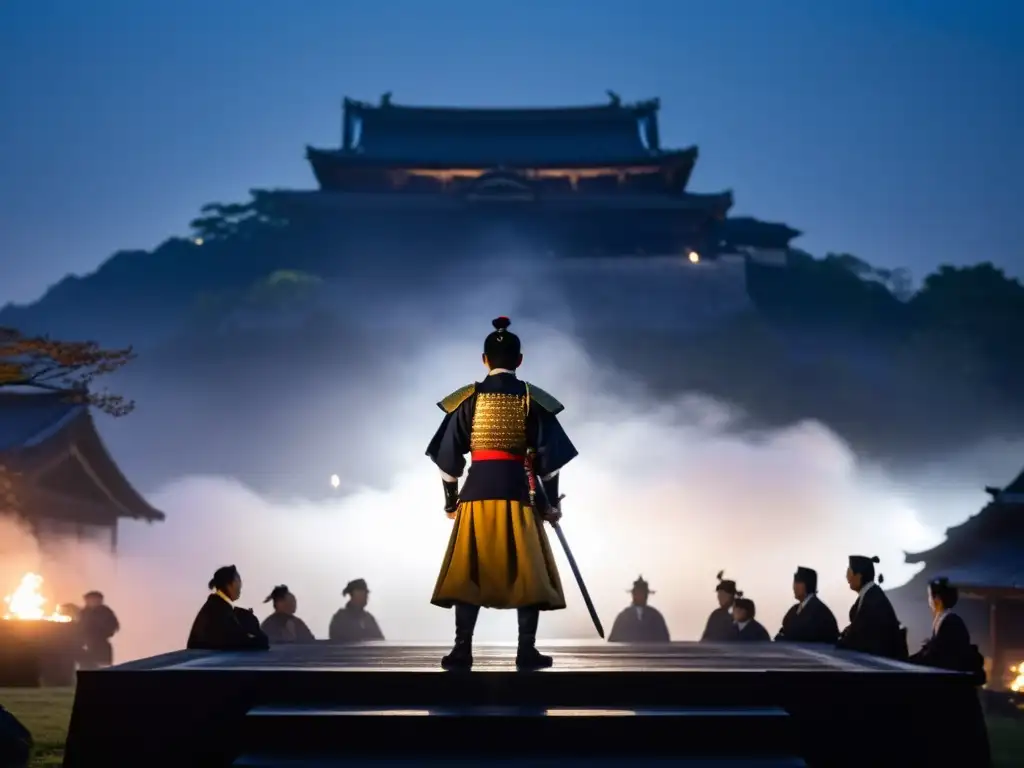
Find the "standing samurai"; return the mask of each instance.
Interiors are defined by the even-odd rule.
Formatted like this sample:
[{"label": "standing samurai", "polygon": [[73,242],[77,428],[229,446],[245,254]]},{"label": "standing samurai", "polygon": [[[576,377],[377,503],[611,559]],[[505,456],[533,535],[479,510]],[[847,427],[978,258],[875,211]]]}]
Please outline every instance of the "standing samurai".
[{"label": "standing samurai", "polygon": [[[503,316],[493,320],[494,331],[486,337],[482,359],[489,372],[483,381],[456,390],[437,405],[446,413],[426,452],[441,470],[446,511],[454,526],[431,603],[455,610],[456,635],[453,650],[441,660],[443,669],[469,669],[472,665],[472,638],[480,608],[517,609],[519,634],[516,667],[523,670],[551,667],[552,658],[539,653],[535,646],[540,611],[564,609],[566,605],[560,578],[542,522],[560,519],[558,472],[578,454],[556,417],[564,407],[548,393],[518,378],[515,372],[523,360],[519,338],[508,330],[511,320]],[[532,507],[527,472],[534,472],[542,490]],[[460,492],[458,481],[466,467],[466,453],[473,459]],[[527,451],[533,454],[528,466]]]}]

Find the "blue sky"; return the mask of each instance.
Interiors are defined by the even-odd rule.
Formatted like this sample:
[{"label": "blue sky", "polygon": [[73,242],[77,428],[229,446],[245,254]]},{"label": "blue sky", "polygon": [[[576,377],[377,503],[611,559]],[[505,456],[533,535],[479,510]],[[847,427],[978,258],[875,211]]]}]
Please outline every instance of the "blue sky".
[{"label": "blue sky", "polygon": [[314,181],[302,155],[305,143],[332,147],[340,142],[340,100],[345,95],[372,100],[392,90],[395,102],[464,105],[550,105],[601,102],[610,88],[627,100],[661,96],[663,145],[699,145],[702,153],[690,187],[696,191],[735,190],[737,213],[784,221],[808,233],[799,243],[813,252],[848,251],[886,266],[907,266],[918,276],[941,264],[991,260],[1024,275],[1024,220],[1019,203],[1024,167],[1024,3],[1007,0],[702,0],[523,0],[519,2],[291,0],[4,0],[0,13],[0,301],[31,301],[68,272],[89,273],[116,249],[153,247],[169,235],[187,233],[187,223],[205,202],[242,200],[251,187],[313,187]]}]

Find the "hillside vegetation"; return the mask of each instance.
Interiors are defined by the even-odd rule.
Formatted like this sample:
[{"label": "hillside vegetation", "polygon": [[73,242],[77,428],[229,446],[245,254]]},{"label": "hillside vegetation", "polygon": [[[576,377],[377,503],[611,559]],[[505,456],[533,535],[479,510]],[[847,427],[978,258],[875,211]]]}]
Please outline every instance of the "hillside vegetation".
[{"label": "hillside vegetation", "polygon": [[[915,292],[905,272],[884,270],[847,253],[818,257],[794,251],[787,270],[749,265],[746,277],[754,310],[684,338],[669,332],[583,334],[591,355],[633,373],[662,398],[696,390],[740,405],[753,425],[782,424],[809,417],[822,420],[866,454],[909,462],[951,450],[982,437],[1020,435],[1024,430],[1024,361],[1018,338],[1024,326],[1024,286],[989,263],[941,269],[923,278]],[[325,378],[343,381],[354,359],[369,372],[422,340],[366,330],[360,323],[360,310],[325,296],[325,285],[350,279],[353,268],[368,285],[376,278],[391,291],[415,296],[446,243],[418,244],[407,261],[375,262],[370,247],[395,248],[404,233],[386,233],[375,245],[352,239],[324,214],[290,202],[291,196],[256,190],[247,204],[208,205],[193,223],[192,237],[171,239],[152,251],[117,252],[90,275],[65,277],[34,304],[0,309],[0,325],[62,338],[135,345],[141,354],[123,381],[144,412],[147,402],[180,407],[170,392],[202,393],[190,408],[215,408],[229,435],[243,434],[252,409],[293,414],[260,423],[265,441],[294,444],[297,416]],[[198,468],[231,470],[258,485],[279,482],[267,476],[274,459],[268,452],[264,466],[230,467],[230,459],[189,449],[187,458],[170,459],[152,480]],[[280,387],[283,372],[304,371],[303,377],[287,376],[287,392]],[[188,429],[178,424],[182,446],[189,444]],[[146,427],[160,428],[152,414]],[[261,315],[278,319],[261,325]]]}]

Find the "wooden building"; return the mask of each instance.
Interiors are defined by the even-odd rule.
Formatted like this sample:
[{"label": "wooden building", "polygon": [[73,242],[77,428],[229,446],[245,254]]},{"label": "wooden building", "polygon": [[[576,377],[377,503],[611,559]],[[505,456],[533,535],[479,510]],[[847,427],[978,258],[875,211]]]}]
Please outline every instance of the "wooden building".
[{"label": "wooden building", "polygon": [[393,105],[388,94],[376,105],[345,98],[340,148],[306,148],[319,191],[273,192],[282,199],[327,211],[348,239],[393,236],[403,241],[452,250],[484,231],[494,233],[496,225],[509,224],[519,246],[570,257],[671,256],[695,262],[729,254],[751,255],[766,261],[781,259],[799,232],[784,225],[726,217],[733,204],[732,192],[693,193],[688,188],[698,155],[697,146],[675,150],[661,145],[658,99],[625,105],[612,93],[608,104],[555,108],[460,108]]},{"label": "wooden building", "polygon": [[107,541],[112,551],[116,551],[119,520],[124,518],[154,522],[162,521],[165,515],[154,508],[132,487],[106,449],[97,431],[88,406],[70,401],[61,393],[0,392],[0,510],[18,516],[31,527],[40,541],[66,537]]},{"label": "wooden building", "polygon": [[966,620],[972,636],[990,664],[990,686],[1003,687],[1011,678],[1010,667],[1024,662],[1024,470],[1006,488],[986,487],[990,500],[982,510],[962,523],[947,530],[945,541],[928,551],[906,555],[906,562],[926,566],[907,585],[889,592],[900,618],[911,629],[911,635],[920,641],[929,634],[931,621],[926,602],[926,590],[929,580],[945,576],[960,589],[961,601],[955,610]]}]

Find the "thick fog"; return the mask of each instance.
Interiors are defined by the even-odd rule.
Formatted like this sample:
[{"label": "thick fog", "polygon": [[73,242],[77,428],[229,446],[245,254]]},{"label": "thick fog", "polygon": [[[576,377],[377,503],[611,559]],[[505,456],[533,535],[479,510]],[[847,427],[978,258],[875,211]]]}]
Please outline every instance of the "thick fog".
[{"label": "thick fog", "polygon": [[[3,532],[2,584],[13,584],[25,569],[41,571],[61,602],[74,601],[84,588],[100,588],[122,620],[115,651],[120,660],[181,648],[214,568],[234,562],[244,577],[242,603],[264,616],[270,609],[261,602],[275,584],[287,584],[298,597],[300,617],[322,638],[347,580],[365,577],[371,588],[370,606],[389,640],[448,642],[454,616],[429,602],[452,523],[443,515],[441,480],[423,450],[442,416],[435,403],[449,392],[483,375],[480,353],[493,316],[508,314],[523,343],[525,361],[519,375],[556,395],[567,407],[561,419],[581,455],[562,472],[563,528],[606,627],[627,603],[630,584],[642,573],[656,591],[650,602],[664,613],[674,639],[696,639],[714,602],[715,573],[723,569],[758,606],[758,618],[774,633],[791,600],[791,575],[798,564],[818,569],[822,595],[841,619],[852,599],[844,580],[847,554],[879,555],[888,585],[906,580],[914,571],[903,563],[903,552],[924,549],[941,541],[943,529],[980,507],[983,482],[994,482],[976,451],[897,482],[881,468],[859,460],[840,439],[818,423],[804,422],[779,431],[752,434],[735,429],[740,413],[697,392],[669,404],[648,400],[642,384],[596,366],[573,337],[574,322],[554,297],[525,309],[521,283],[491,276],[472,291],[463,284],[438,300],[373,301],[382,333],[399,326],[419,328],[422,341],[367,382],[357,360],[349,361],[346,388],[360,393],[361,420],[348,419],[339,401],[310,402],[318,428],[308,438],[324,448],[322,487],[310,488],[310,497],[320,497],[335,472],[342,481],[334,497],[322,502],[266,500],[229,477],[183,477],[149,494],[151,503],[168,514],[164,524],[122,523],[119,558],[76,543],[42,555],[28,536],[9,526]],[[552,534],[570,607],[541,617],[541,638],[590,638],[595,636],[566,562]],[[494,611],[482,617],[478,634],[481,640],[514,640],[514,614]],[[351,470],[370,456],[390,480],[383,489]],[[350,295],[348,305],[369,313],[370,302]],[[1007,454],[1000,445],[978,448],[986,456]],[[288,452],[281,452],[282,472],[304,469],[287,466]],[[142,450],[148,434],[133,441]]]}]

